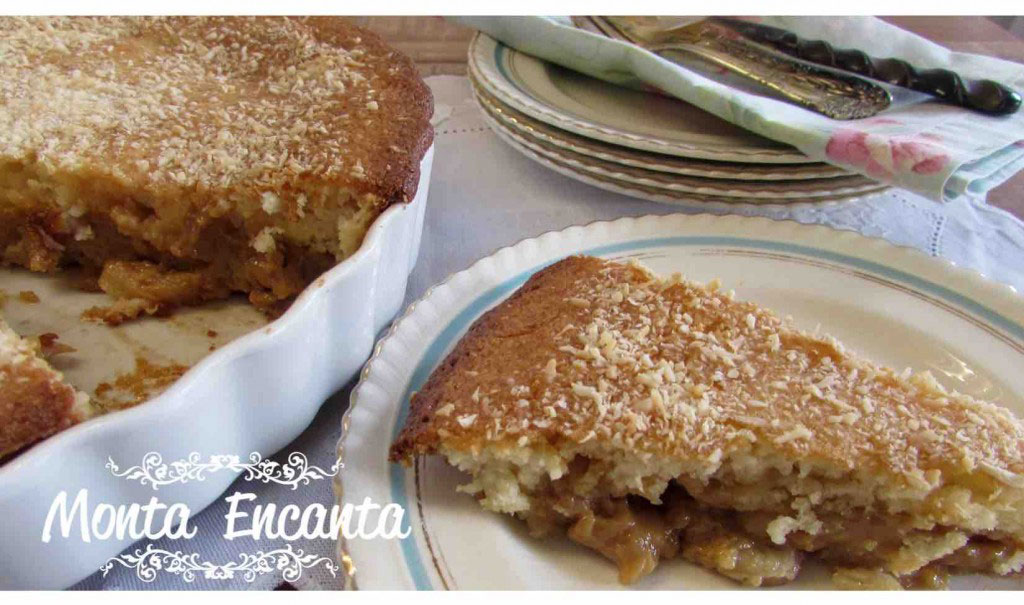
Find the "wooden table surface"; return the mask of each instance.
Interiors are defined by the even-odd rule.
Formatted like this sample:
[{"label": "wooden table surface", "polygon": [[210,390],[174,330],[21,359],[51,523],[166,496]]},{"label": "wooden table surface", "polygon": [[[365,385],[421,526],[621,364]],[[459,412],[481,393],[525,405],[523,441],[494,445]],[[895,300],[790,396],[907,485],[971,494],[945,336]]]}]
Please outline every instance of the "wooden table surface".
[{"label": "wooden table surface", "polygon": [[[424,75],[449,74],[464,75],[466,68],[466,53],[472,30],[453,24],[440,17],[358,17],[356,21],[380,34],[393,45],[413,58]],[[888,21],[954,50],[989,55],[1024,63],[1024,40],[1011,33],[986,17],[883,17]],[[990,192],[988,198],[991,204],[1003,208],[1024,220],[1024,171]]]}]

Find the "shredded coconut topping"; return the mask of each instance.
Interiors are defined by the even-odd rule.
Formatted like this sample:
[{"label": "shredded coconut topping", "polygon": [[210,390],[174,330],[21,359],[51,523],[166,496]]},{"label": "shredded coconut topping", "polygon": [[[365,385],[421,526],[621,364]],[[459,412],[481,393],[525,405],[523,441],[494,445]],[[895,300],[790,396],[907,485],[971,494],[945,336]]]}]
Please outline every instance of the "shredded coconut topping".
[{"label": "shredded coconut topping", "polygon": [[[296,184],[303,180],[340,181],[357,169],[365,177],[371,170],[368,152],[378,153],[380,145],[367,143],[388,125],[381,122],[386,91],[396,86],[390,79],[397,74],[392,52],[381,44],[367,44],[353,27],[336,22],[299,18],[30,18],[0,17],[0,156],[39,163],[56,172],[91,167],[119,181],[173,190],[234,190],[260,200],[266,213],[275,214],[283,205],[273,192],[289,191],[290,204],[301,209]],[[372,170],[385,172],[386,158]]]},{"label": "shredded coconut topping", "polygon": [[[1003,408],[939,389],[929,374],[899,373],[873,365],[843,350],[834,339],[806,334],[754,304],[733,300],[715,286],[706,287],[682,279],[660,280],[643,268],[575,257],[561,274],[549,269],[531,282],[527,293],[489,315],[480,334],[516,334],[512,337],[477,341],[472,347],[490,347],[488,354],[463,358],[463,368],[494,377],[488,382],[460,377],[441,386],[443,401],[453,401],[466,413],[481,413],[487,433],[474,428],[479,438],[498,442],[527,431],[537,431],[551,439],[584,444],[598,438],[612,447],[709,462],[753,443],[769,444],[793,458],[824,457],[851,470],[860,464],[887,469],[896,476],[910,477],[955,465],[981,465],[990,476],[1009,483],[1024,477],[1024,425]],[[470,385],[498,394],[507,382],[533,385],[524,407],[506,395],[495,399],[486,411],[469,402]],[[490,363],[501,370],[487,372]]]}]

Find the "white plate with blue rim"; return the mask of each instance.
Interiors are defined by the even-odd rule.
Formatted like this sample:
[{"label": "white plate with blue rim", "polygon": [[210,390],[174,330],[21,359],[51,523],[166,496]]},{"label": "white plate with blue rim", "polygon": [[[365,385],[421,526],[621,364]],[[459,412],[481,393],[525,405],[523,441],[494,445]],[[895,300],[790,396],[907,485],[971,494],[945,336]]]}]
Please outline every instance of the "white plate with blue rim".
[{"label": "white plate with blue rim", "polygon": [[623,165],[675,175],[695,176],[705,178],[762,181],[798,181],[810,179],[865,179],[839,167],[824,163],[790,164],[765,164],[708,160],[655,153],[611,144],[579,135],[550,125],[527,115],[498,100],[494,95],[487,93],[477,81],[475,74],[470,70],[467,74],[478,103],[498,120],[504,128],[564,150]]},{"label": "white plate with blue rim", "polygon": [[888,186],[862,177],[788,181],[762,181],[707,179],[669,174],[608,162],[554,146],[507,127],[484,105],[485,101],[477,97],[484,121],[501,140],[517,151],[536,162],[561,174],[600,188],[647,200],[682,205],[705,203],[710,205],[747,204],[829,204],[851,200],[887,189]]},{"label": "white plate with blue rim", "polygon": [[[345,467],[334,485],[339,503],[361,504],[366,497],[379,504],[395,503],[403,507],[405,539],[340,539],[338,555],[348,572],[347,585],[354,589],[620,589],[613,563],[565,538],[531,539],[521,521],[482,510],[473,497],[455,491],[467,478],[436,457],[421,459],[411,469],[387,462],[388,448],[405,421],[409,399],[477,317],[517,290],[534,272],[571,254],[588,254],[611,259],[637,259],[659,274],[681,273],[700,282],[718,278],[741,299],[754,301],[793,319],[798,327],[832,334],[872,360],[892,367],[931,371],[945,387],[999,404],[1024,417],[1024,300],[1014,289],[914,250],[848,231],[761,218],[701,215],[674,215],[630,218],[570,228],[523,241],[483,259],[432,289],[408,310],[379,343],[352,396],[338,450]],[[738,585],[682,560],[669,560],[631,588],[648,589],[729,589]],[[1024,589],[1021,580],[962,575],[950,584],[959,589]],[[808,564],[791,588],[831,588],[826,570]]]},{"label": "white plate with blue rim", "polygon": [[537,120],[584,137],[629,148],[682,157],[734,162],[774,164],[807,164],[816,162],[793,147],[768,139],[725,121],[695,106],[667,96],[618,86],[542,60],[507,46],[483,33],[478,33],[471,42],[468,55],[468,66],[476,83],[501,101]]}]

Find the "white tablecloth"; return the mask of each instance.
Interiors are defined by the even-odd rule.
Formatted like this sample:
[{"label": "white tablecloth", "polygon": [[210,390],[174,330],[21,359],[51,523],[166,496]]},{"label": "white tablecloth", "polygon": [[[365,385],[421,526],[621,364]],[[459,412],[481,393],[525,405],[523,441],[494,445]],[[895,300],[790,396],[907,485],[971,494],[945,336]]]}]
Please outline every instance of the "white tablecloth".
[{"label": "white tablecloth", "polygon": [[[420,258],[408,284],[407,303],[418,299],[428,288],[493,251],[529,237],[568,226],[619,217],[701,211],[645,202],[593,188],[545,169],[504,145],[485,125],[471,99],[468,81],[462,77],[440,76],[427,79],[435,95],[436,153]],[[942,206],[906,191],[890,191],[858,201],[828,207],[773,210],[749,208],[739,212],[829,225],[887,239],[893,243],[915,247],[1024,290],[1024,223],[1005,212],[965,198]],[[198,553],[202,561],[237,561],[239,554],[284,547],[280,541],[224,540],[226,503],[221,499],[191,520],[199,531],[194,539],[155,541],[154,547]],[[247,589],[271,589],[282,582],[274,573],[258,576],[251,584],[240,577],[223,580],[197,579],[188,585],[177,575],[161,572],[151,584],[140,581],[131,569],[115,568],[105,579],[97,573],[76,586],[85,589]],[[277,456],[303,451],[312,463],[327,469],[333,464],[341,417],[349,399],[351,384],[326,402],[310,428]],[[227,491],[255,492],[260,503],[294,504],[334,503],[329,479],[293,491],[283,486],[238,481]],[[293,584],[303,589],[340,588],[342,582],[319,566],[308,570]],[[334,541],[293,541],[292,547],[332,558]],[[146,548],[145,540],[132,548]]]}]

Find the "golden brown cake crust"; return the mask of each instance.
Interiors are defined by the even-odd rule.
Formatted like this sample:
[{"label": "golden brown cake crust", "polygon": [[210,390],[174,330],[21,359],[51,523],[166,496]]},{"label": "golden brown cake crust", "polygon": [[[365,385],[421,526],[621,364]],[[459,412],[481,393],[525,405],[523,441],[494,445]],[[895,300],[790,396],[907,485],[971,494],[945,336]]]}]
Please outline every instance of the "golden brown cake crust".
[{"label": "golden brown cake crust", "polygon": [[394,461],[436,451],[442,441],[449,450],[470,451],[501,443],[560,448],[598,441],[619,452],[639,452],[713,467],[733,454],[762,446],[791,460],[824,463],[837,472],[871,469],[911,488],[928,491],[931,484],[975,471],[1018,489],[1024,479],[1024,425],[1006,409],[942,390],[928,375],[912,375],[877,367],[847,352],[833,339],[802,334],[763,308],[733,300],[727,293],[679,279],[658,280],[644,268],[585,257],[570,257],[536,274],[512,297],[480,318],[412,400],[408,422],[390,452]]},{"label": "golden brown cake crust", "polygon": [[410,200],[415,191],[419,161],[432,140],[432,97],[409,59],[386,46],[379,37],[340,18],[196,17],[142,18],[9,18],[0,19],[0,49],[5,60],[0,72],[0,157],[32,159],[55,170],[88,170],[93,178],[113,178],[157,196],[165,194],[201,196],[206,205],[271,191],[289,201],[308,184],[339,186],[373,193],[390,203]]},{"label": "golden brown cake crust", "polygon": [[[538,348],[534,345],[543,340],[545,333],[553,334],[551,319],[561,314],[551,294],[567,291],[573,283],[600,268],[601,262],[593,257],[576,257],[569,258],[539,271],[505,301],[479,318],[461,339],[455,348],[431,374],[421,389],[412,397],[406,423],[391,449],[391,461],[409,461],[412,456],[434,453],[439,442],[437,431],[441,423],[448,425],[453,416],[439,417],[436,411],[448,403],[454,390],[464,390],[478,379],[488,380],[488,376],[468,376],[460,373],[471,359],[489,359],[493,341],[507,335],[533,335],[521,340],[522,346],[516,348],[517,355],[495,361],[500,365],[491,366],[491,371],[500,377],[512,369],[512,365],[530,365],[537,357]],[[519,305],[521,300],[536,297],[538,293],[556,306],[542,304],[532,305],[527,313],[515,313],[514,309]],[[476,407],[477,402],[472,402],[471,397],[455,407],[468,410]],[[473,426],[477,433],[482,424]]]}]

